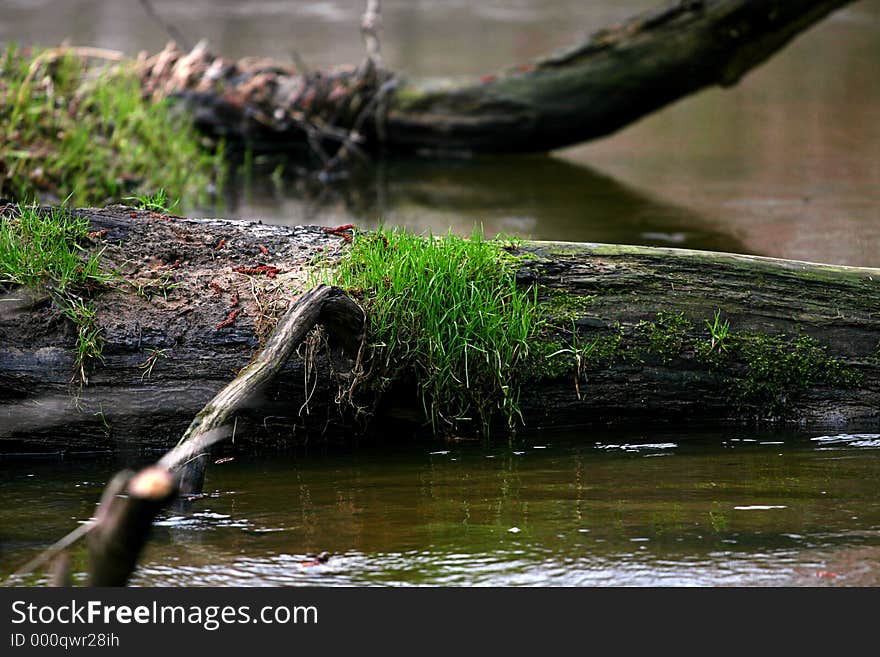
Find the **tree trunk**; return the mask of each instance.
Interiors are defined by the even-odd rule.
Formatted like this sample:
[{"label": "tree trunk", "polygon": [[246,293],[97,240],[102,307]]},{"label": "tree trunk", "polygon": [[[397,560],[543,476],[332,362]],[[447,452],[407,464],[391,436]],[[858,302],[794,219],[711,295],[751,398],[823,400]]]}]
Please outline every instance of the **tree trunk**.
[{"label": "tree trunk", "polygon": [[[533,349],[545,355],[532,372],[523,372],[521,401],[526,430],[606,422],[764,419],[846,427],[880,423],[880,270],[804,263],[750,256],[645,247],[535,242],[522,245],[519,252],[529,255],[518,274],[523,285],[536,285],[555,331]],[[252,222],[178,218],[117,206],[100,210],[82,210],[97,231],[106,230],[105,266],[118,266],[127,279],[93,298],[105,345],[103,359],[90,365],[88,385],[79,384],[74,355],[75,332],[48,299],[17,289],[7,292],[0,310],[0,450],[120,450],[150,447],[165,450],[175,444],[198,412],[246,366],[292,298],[312,287],[308,265],[318,259],[337,259],[347,241],[321,227],[266,226]],[[291,357],[270,386],[248,399],[233,421],[236,442],[350,440],[359,428],[335,401],[337,389],[329,370],[344,371],[347,363],[321,349],[309,369],[301,355]],[[712,348],[710,325],[718,310],[731,335]],[[382,406],[375,427],[404,413]],[[226,325],[233,300],[240,312]]]},{"label": "tree trunk", "polygon": [[526,66],[476,81],[415,81],[399,86],[390,102],[385,131],[389,149],[482,152],[519,152],[546,151],[605,136],[674,101],[710,86],[731,86],[800,33],[849,0],[789,0],[781,3],[762,0],[681,0],[664,8],[635,17],[619,26],[597,32],[584,42]]},{"label": "tree trunk", "polygon": [[250,59],[235,63],[213,56],[202,43],[185,56],[172,46],[146,62],[142,69],[145,91],[157,97],[185,97],[198,125],[218,135],[243,140],[257,150],[303,151],[318,155],[323,166],[331,169],[357,149],[431,153],[477,153],[544,152],[607,135],[680,98],[714,85],[730,86],[805,30],[851,0],[681,0],[599,32],[562,52],[503,72],[474,79],[409,80],[373,65],[370,59],[364,65],[323,72],[304,72],[280,62]]}]

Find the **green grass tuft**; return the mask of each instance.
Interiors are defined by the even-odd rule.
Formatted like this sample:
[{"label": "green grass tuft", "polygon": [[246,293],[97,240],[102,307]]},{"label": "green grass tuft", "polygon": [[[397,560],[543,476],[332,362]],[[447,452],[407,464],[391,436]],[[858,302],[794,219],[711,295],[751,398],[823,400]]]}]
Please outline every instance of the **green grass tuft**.
[{"label": "green grass tuft", "polygon": [[415,376],[423,407],[436,433],[452,432],[476,420],[486,433],[496,412],[500,412],[512,429],[519,417],[519,367],[526,362],[530,342],[538,333],[542,322],[535,289],[520,289],[515,282],[515,259],[506,252],[502,241],[485,239],[479,230],[464,238],[450,233],[440,238],[418,236],[399,229],[373,232],[356,233],[348,253],[328,274],[328,281],[345,289],[364,305],[368,315],[368,352],[365,359],[366,384],[380,394],[394,381],[411,373]]},{"label": "green grass tuft", "polygon": [[143,194],[135,196],[126,196],[123,200],[130,202],[134,202],[134,206],[140,209],[166,214],[175,210],[180,203],[180,198],[176,199],[171,203],[164,188],[160,187],[154,194]]},{"label": "green grass tuft", "polygon": [[62,48],[43,51],[18,48],[11,44],[0,56],[0,195],[20,199],[40,198],[46,202],[65,201],[73,205],[100,205],[119,201],[128,195],[148,195],[161,188],[168,196],[196,204],[205,198],[211,182],[221,176],[222,152],[211,153],[202,146],[189,119],[176,115],[172,104],[151,102],[142,97],[138,76],[133,63],[94,65]]},{"label": "green grass tuft", "polygon": [[35,206],[20,207],[17,212],[0,217],[0,285],[23,285],[45,290],[64,314],[77,327],[77,364],[82,380],[86,381],[85,368],[89,361],[100,357],[103,344],[95,318],[95,313],[88,297],[93,290],[113,280],[114,275],[102,271],[100,264],[102,251],[89,253],[80,244],[88,238],[89,222],[87,218],[73,215],[63,209],[55,208],[42,210]]},{"label": "green grass tuft", "polygon": [[11,215],[3,217],[0,223],[0,283],[10,283],[30,286],[51,285],[54,289],[63,292],[71,288],[85,288],[106,282],[109,278],[100,268],[101,252],[88,254],[79,243],[86,239],[89,229],[89,218],[73,215],[64,209],[54,208],[43,210],[33,205],[19,207],[18,216]]}]

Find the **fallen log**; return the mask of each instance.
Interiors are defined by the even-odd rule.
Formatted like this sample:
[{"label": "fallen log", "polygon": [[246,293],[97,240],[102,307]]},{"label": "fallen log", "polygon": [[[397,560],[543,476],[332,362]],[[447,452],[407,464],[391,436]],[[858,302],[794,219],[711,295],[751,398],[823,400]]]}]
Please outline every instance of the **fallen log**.
[{"label": "fallen log", "polygon": [[257,150],[310,151],[324,168],[333,169],[341,160],[363,150],[432,153],[543,152],[607,135],[668,104],[709,86],[733,86],[749,71],[773,55],[796,36],[851,0],[789,0],[781,3],[762,0],[680,0],[599,32],[561,52],[505,71],[475,79],[410,80],[377,66],[372,56],[362,65],[321,72],[303,71],[282,62],[251,58],[236,63],[216,56],[202,43],[188,53],[180,53],[173,44],[143,64],[142,74],[145,91],[157,98],[172,96],[184,98],[199,126],[216,135],[244,141]]},{"label": "fallen log", "polygon": [[[522,375],[521,409],[526,430],[628,421],[656,422],[765,420],[837,427],[875,426],[880,420],[880,270],[815,264],[729,254],[615,245],[526,242],[518,245],[520,285],[536,287],[551,329],[533,349],[534,366]],[[78,383],[71,324],[52,305],[51,298],[19,288],[8,290],[0,306],[0,449],[4,451],[168,448],[176,443],[194,417],[249,362],[291,300],[312,286],[308,278],[315,264],[335,262],[348,245],[338,231],[312,227],[265,226],[254,222],[181,218],[116,206],[76,211],[88,217],[95,232],[107,231],[91,248],[105,248],[104,262],[119,269],[124,280],[97,294],[93,301],[104,342],[103,358],[91,364],[88,385]],[[309,440],[349,441],[364,429],[337,399],[339,387],[333,375],[349,367],[336,352],[321,349],[289,358],[271,385],[254,395],[235,414],[236,442],[301,444]],[[408,432],[425,421],[411,380],[401,380],[388,392],[370,426],[405,417],[415,418]]]}]

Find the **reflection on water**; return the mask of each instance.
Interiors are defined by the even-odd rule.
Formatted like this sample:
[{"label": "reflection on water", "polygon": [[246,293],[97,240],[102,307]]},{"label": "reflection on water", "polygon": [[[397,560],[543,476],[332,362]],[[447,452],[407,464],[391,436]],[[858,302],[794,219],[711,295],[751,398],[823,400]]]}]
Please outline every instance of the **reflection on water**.
[{"label": "reflection on water", "polygon": [[[169,512],[161,516],[134,582],[141,585],[604,585],[880,585],[880,506],[875,483],[880,472],[879,436],[754,435],[741,433],[620,435],[541,435],[540,440],[501,446],[462,442],[439,450],[429,445],[393,446],[345,453],[334,451],[235,460],[210,469],[206,489],[215,495],[195,503],[189,513]],[[6,573],[91,514],[103,483],[84,474],[99,469],[107,478],[119,464],[87,462],[59,464],[1,463],[0,492],[6,503],[0,513],[0,573]],[[317,565],[309,553],[331,552],[329,562]],[[33,509],[33,518],[22,526],[17,509]]]},{"label": "reflection on water", "polygon": [[235,181],[228,198],[226,215],[237,217],[259,216],[286,225],[315,223],[338,225],[355,222],[359,227],[374,228],[380,223],[422,231],[469,233],[480,225],[488,235],[502,233],[535,239],[673,246],[745,253],[747,247],[720,224],[672,202],[662,200],[618,182],[589,167],[552,157],[535,156],[519,158],[490,158],[439,162],[409,158],[395,158],[382,161],[348,183],[341,182],[331,186],[309,185],[303,181],[279,183],[278,177],[265,176]]},{"label": "reflection on water", "polygon": [[[367,197],[388,194],[372,205],[352,206],[331,189],[318,198],[289,183],[263,197],[259,185],[232,207],[234,214],[273,223],[353,223],[370,226],[381,220],[444,232],[450,227],[465,231],[482,222],[489,229],[552,239],[596,240],[730,250],[833,263],[880,266],[880,71],[880,0],[860,0],[833,14],[731,89],[706,91],[669,107],[608,138],[564,150],[554,156],[578,165],[566,173],[562,164],[526,162],[479,164],[469,171],[448,165],[390,164],[377,183],[368,182],[360,192]],[[662,0],[540,1],[383,1],[383,54],[390,67],[411,75],[479,75],[524,62],[572,42],[597,29],[659,4]],[[180,3],[155,1],[158,11],[192,40],[204,37],[225,56],[264,55],[321,67],[360,61],[363,51],[357,28],[363,0],[304,2],[277,0],[192,0]],[[0,40],[54,44],[68,37],[74,44],[156,52],[168,36],[145,16],[137,0],[1,0]],[[457,194],[491,202],[455,204],[442,174],[447,167]],[[650,200],[647,208],[620,195]],[[537,180],[529,184],[530,166]]]}]

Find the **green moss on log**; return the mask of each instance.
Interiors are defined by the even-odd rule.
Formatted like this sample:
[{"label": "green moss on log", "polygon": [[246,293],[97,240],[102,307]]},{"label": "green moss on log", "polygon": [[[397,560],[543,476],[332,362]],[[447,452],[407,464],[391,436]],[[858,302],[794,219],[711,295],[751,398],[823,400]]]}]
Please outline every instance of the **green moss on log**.
[{"label": "green moss on log", "polygon": [[731,331],[727,320],[722,320],[720,312],[703,322],[706,330],[699,330],[684,314],[661,311],[649,320],[643,320],[626,330],[619,325],[615,331],[591,331],[580,334],[573,328],[569,340],[547,340],[531,353],[545,360],[545,365],[534,367],[534,374],[557,380],[571,375],[579,399],[588,393],[583,386],[591,377],[618,364],[660,366],[668,366],[677,358],[693,360],[720,377],[720,386],[730,398],[731,405],[750,409],[760,416],[785,416],[790,410],[793,397],[819,385],[850,390],[862,384],[862,376],[858,371],[830,353],[827,346],[804,333],[793,336]]}]

